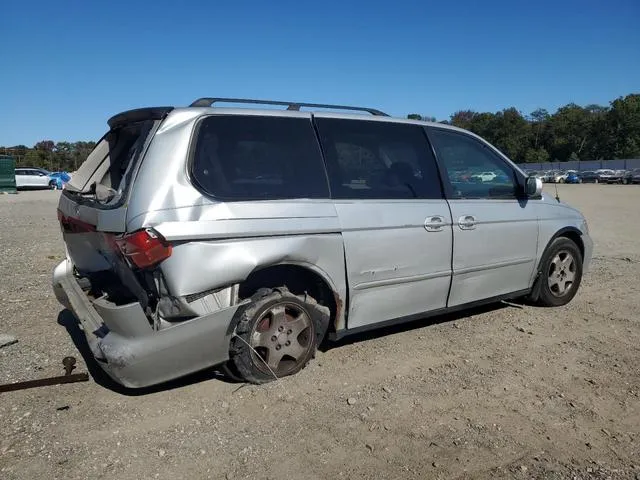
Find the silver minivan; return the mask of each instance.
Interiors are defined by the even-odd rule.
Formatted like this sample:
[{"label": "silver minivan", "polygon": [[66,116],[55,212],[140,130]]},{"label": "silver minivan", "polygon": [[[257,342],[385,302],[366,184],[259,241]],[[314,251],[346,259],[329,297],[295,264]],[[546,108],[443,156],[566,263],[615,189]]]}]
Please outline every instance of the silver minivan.
[{"label": "silver minivan", "polygon": [[[110,128],[62,192],[57,210],[68,257],[53,270],[53,287],[59,301],[77,316],[95,359],[112,378],[126,387],[149,386],[217,365],[234,378],[259,384],[298,372],[311,360],[323,339],[335,340],[353,333],[500,300],[524,297],[541,306],[563,306],[575,296],[593,253],[585,218],[576,210],[543,193],[540,179],[529,177],[494,147],[472,133],[448,125],[392,118],[375,109],[299,103],[203,98],[184,108],[161,107],[132,110],[114,116],[108,123]],[[237,108],[242,104],[265,104],[265,109]],[[234,104],[234,108],[213,107],[223,101]]]}]

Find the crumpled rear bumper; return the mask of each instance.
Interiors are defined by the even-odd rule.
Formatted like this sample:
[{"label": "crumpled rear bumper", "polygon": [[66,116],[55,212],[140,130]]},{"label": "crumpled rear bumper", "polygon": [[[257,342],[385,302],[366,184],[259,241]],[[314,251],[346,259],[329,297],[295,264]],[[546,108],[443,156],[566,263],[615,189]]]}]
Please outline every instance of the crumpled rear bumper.
[{"label": "crumpled rear bumper", "polygon": [[157,330],[153,329],[138,302],[118,306],[104,298],[92,299],[85,294],[73,273],[73,264],[67,258],[54,269],[52,282],[54,292],[59,302],[74,313],[84,331],[89,346],[99,365],[117,382],[127,387],[138,388],[160,383],[227,361],[231,336],[230,325],[239,305],[234,305],[200,317]]}]

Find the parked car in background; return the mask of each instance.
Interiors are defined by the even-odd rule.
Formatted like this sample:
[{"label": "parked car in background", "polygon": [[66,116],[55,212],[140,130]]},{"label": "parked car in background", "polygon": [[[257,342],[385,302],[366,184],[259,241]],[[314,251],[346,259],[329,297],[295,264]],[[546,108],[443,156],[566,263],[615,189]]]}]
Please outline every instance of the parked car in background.
[{"label": "parked car in background", "polygon": [[546,183],[550,182],[554,175],[553,171],[549,170],[550,171],[544,171],[540,172],[540,174],[538,178],[540,178],[542,182]]},{"label": "parked car in background", "polygon": [[550,170],[546,176],[546,179],[547,183],[555,183],[556,178],[559,173],[557,170]]},{"label": "parked car in background", "polygon": [[[216,108],[212,105],[225,99],[202,98],[185,108],[155,107],[120,113],[108,121],[110,129],[60,194],[58,214],[67,256],[54,270],[52,284],[57,299],[79,318],[90,350],[103,370],[127,387],[144,387],[218,365],[232,377],[259,384],[297,373],[314,357],[317,347],[325,340],[505,299],[527,296],[530,301],[546,307],[566,305],[573,298],[590,263],[593,245],[584,216],[575,209],[544,193],[540,179],[528,177],[494,146],[470,132],[449,125],[394,118],[369,108],[233,99],[226,103],[285,105],[283,109]],[[481,172],[482,183],[458,180],[468,171]],[[339,114],[336,110],[362,110],[365,114]]]},{"label": "parked car in background", "polygon": [[569,175],[578,175],[579,177],[579,173],[575,170],[566,170],[563,175],[564,179],[565,183]]},{"label": "parked car in background", "polygon": [[598,182],[595,183],[609,183],[610,180],[614,174],[613,170],[607,169],[599,169],[594,172],[597,174],[598,178]]},{"label": "parked car in background", "polygon": [[582,183],[582,179],[580,175],[575,171],[568,171],[565,178],[563,183],[573,184]]},{"label": "parked car in background", "polygon": [[566,176],[565,172],[561,171],[554,171],[550,183],[564,183]]},{"label": "parked car in background", "polygon": [[555,171],[551,181],[553,183],[565,183],[568,174],[571,173],[576,173],[573,169],[568,171]]},{"label": "parked car in background", "polygon": [[589,171],[584,171],[580,172],[580,179],[581,177],[583,183],[600,183],[600,175],[597,171],[587,170]]},{"label": "parked car in background", "polygon": [[623,184],[636,183],[640,183],[640,168],[629,170],[619,169],[617,170],[604,168],[596,170],[587,170],[579,172],[575,170],[566,170],[526,171],[528,175],[538,177],[545,183],[607,183],[611,184],[618,183]]},{"label": "parked car in background", "polygon": [[56,189],[56,180],[49,177],[49,172],[43,169],[27,167],[20,167],[15,169],[16,189]]},{"label": "parked car in background", "polygon": [[480,173],[472,176],[472,178],[476,179],[483,182],[488,182],[492,181],[496,178],[497,174],[493,172],[482,172]]},{"label": "parked car in background", "polygon": [[557,180],[562,173],[561,171],[557,170],[552,170],[547,173],[546,178],[546,182],[549,183],[557,183]]},{"label": "parked car in background", "polygon": [[52,172],[49,174],[49,178],[55,181],[56,189],[61,190],[64,186],[64,185],[70,181],[71,177],[69,173],[63,171],[61,172]]},{"label": "parked car in background", "polygon": [[599,183],[606,183],[610,184],[615,183],[621,183],[622,179],[622,171],[619,170],[617,171],[610,169],[600,169],[595,172],[599,174]]},{"label": "parked car in background", "polygon": [[620,175],[620,183],[621,183],[625,185],[632,183],[633,172],[630,170],[617,170],[616,173]]}]

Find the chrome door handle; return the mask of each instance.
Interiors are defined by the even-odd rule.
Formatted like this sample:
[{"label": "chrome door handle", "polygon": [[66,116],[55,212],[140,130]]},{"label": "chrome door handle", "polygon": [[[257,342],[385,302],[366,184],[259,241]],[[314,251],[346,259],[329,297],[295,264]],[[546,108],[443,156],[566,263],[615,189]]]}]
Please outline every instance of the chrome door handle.
[{"label": "chrome door handle", "polygon": [[476,218],[474,216],[470,215],[465,215],[458,218],[458,226],[463,230],[470,230],[475,229],[477,222]]},{"label": "chrome door handle", "polygon": [[425,221],[424,226],[427,231],[432,232],[437,232],[442,231],[445,225],[445,220],[443,216],[438,215],[429,217]]}]

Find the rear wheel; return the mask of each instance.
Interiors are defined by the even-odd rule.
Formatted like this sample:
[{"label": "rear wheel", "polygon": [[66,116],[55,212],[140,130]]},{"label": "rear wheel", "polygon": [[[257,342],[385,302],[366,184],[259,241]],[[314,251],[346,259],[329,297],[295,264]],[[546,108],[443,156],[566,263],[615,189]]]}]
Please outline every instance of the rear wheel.
[{"label": "rear wheel", "polygon": [[561,306],[570,302],[576,294],[582,280],[582,255],[577,245],[571,239],[560,237],[553,241],[543,256],[538,281],[539,294],[536,303],[542,306]]},{"label": "rear wheel", "polygon": [[49,189],[52,190],[56,190],[57,188],[57,182],[55,180],[51,180],[49,183]]},{"label": "rear wheel", "polygon": [[594,183],[597,184],[599,183],[599,181],[596,177],[596,179],[594,179]]},{"label": "rear wheel", "polygon": [[628,180],[627,178],[623,178],[622,180],[622,184],[626,185],[628,184]]},{"label": "rear wheel", "polygon": [[313,298],[306,295],[295,296],[284,287],[274,289],[262,289],[253,296],[250,304],[237,315],[235,334],[231,340],[230,359],[227,365],[233,375],[251,383],[260,384],[275,380],[281,377],[297,373],[314,357],[317,347],[324,337],[329,319],[329,309],[318,304]]}]

